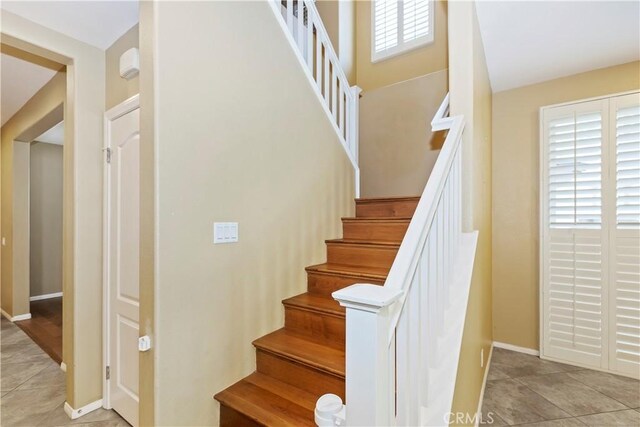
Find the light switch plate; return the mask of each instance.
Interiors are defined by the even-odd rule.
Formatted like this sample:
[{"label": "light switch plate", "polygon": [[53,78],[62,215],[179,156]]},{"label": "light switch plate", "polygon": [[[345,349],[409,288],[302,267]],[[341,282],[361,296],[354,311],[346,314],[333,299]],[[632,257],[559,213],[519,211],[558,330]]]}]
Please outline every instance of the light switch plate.
[{"label": "light switch plate", "polygon": [[238,222],[214,222],[214,244],[229,243],[233,243],[238,242]]}]

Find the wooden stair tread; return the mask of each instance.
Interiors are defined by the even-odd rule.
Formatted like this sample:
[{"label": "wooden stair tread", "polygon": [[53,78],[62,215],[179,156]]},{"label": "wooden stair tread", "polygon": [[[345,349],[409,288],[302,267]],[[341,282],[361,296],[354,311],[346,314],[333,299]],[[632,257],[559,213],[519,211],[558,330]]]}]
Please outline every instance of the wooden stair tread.
[{"label": "wooden stair tread", "polygon": [[324,241],[325,243],[332,244],[340,244],[361,246],[368,247],[394,248],[400,248],[400,242],[388,241],[373,241],[367,240],[345,239],[329,239]]},{"label": "wooden stair tread", "polygon": [[371,222],[378,223],[380,222],[385,223],[389,222],[400,223],[409,223],[412,218],[410,217],[343,217],[342,220],[344,222]]},{"label": "wooden stair tread", "polygon": [[409,201],[419,201],[421,196],[391,196],[389,197],[382,197],[360,198],[355,199],[356,203],[376,203],[385,202],[390,201],[388,202]]},{"label": "wooden stair tread", "polygon": [[306,271],[315,272],[334,275],[347,276],[358,278],[365,280],[368,278],[381,280],[385,280],[390,270],[386,268],[370,267],[356,266],[336,264],[326,263],[322,264],[314,265],[306,267]]},{"label": "wooden stair tread", "polygon": [[345,308],[340,305],[337,301],[330,297],[309,293],[305,293],[283,300],[282,303],[286,306],[295,307],[304,310],[312,311],[340,317],[345,317]]},{"label": "wooden stair tread", "polygon": [[257,349],[267,352],[275,354],[279,356],[322,371],[344,378],[345,372],[345,351],[317,343],[286,330],[283,328],[264,336],[254,341],[253,344]]},{"label": "wooden stair tread", "polygon": [[267,376],[255,372],[214,396],[221,404],[241,413],[252,420],[261,425],[290,427],[301,426],[315,426],[314,419],[314,409],[317,397],[305,391]]}]

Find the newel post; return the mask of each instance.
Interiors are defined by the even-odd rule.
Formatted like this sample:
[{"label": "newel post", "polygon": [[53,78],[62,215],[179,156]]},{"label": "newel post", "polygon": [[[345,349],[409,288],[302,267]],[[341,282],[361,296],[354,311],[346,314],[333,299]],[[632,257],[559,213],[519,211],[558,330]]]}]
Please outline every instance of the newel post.
[{"label": "newel post", "polygon": [[389,345],[390,327],[390,307],[402,296],[402,291],[369,284],[356,284],[335,292],[331,295],[346,309],[346,422],[347,426],[387,426],[391,424],[394,407],[394,384],[392,359],[393,355]]}]

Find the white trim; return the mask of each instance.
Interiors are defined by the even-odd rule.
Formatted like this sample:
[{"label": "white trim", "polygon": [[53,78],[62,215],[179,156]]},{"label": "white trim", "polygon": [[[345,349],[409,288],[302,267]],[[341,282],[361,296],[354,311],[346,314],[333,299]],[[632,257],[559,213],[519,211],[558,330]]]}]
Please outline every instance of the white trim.
[{"label": "white trim", "polygon": [[102,399],[99,399],[84,406],[80,408],[76,409],[72,408],[67,401],[64,406],[64,411],[70,419],[74,420],[79,418],[85,415],[102,407]]},{"label": "white trim", "polygon": [[485,389],[486,391],[486,385],[491,365],[492,357],[493,353],[494,343],[492,343],[490,349],[490,353],[488,357],[484,373],[481,391],[479,398],[477,410],[476,415],[475,427],[478,427],[481,420],[483,416],[482,411]]},{"label": "white trim", "polygon": [[31,313],[28,313],[15,316],[10,316],[4,309],[0,309],[0,313],[8,320],[12,322],[20,321],[25,320],[31,319]]},{"label": "white trim", "polygon": [[494,341],[493,343],[493,347],[499,348],[512,351],[518,352],[535,356],[539,356],[540,352],[537,350],[505,343]]},{"label": "white trim", "polygon": [[65,362],[61,362],[60,367],[60,368],[63,372],[67,372],[67,366]]},{"label": "white trim", "polygon": [[61,297],[63,296],[63,292],[54,292],[56,293],[45,294],[34,296],[32,296],[28,299],[31,301],[36,301],[49,299]]},{"label": "white trim", "polygon": [[632,90],[603,95],[589,98],[585,98],[576,100],[559,103],[555,104],[545,105],[539,108],[539,112],[545,109],[558,107],[563,106],[573,105],[583,103],[600,100],[609,99],[609,98],[623,96],[631,94],[635,94],[640,93],[637,89]]},{"label": "white trim", "polygon": [[[103,373],[110,364],[110,329],[109,325],[110,311],[109,297],[110,289],[109,263],[110,245],[109,231],[111,202],[110,195],[110,170],[109,165],[105,160],[103,170],[103,287],[103,303],[102,328],[103,356],[102,365]],[[111,148],[110,131],[110,123],[119,118],[135,110],[140,108],[140,95],[137,94],[110,109],[104,113],[104,150]],[[110,392],[110,381],[103,374],[102,381],[103,398],[101,402],[106,409],[111,409]]]}]

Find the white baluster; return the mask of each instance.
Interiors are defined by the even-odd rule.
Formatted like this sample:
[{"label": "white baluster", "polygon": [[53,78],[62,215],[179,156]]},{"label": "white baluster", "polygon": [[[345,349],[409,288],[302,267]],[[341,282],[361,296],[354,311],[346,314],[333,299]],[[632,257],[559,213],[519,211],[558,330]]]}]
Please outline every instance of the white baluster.
[{"label": "white baluster", "polygon": [[338,123],[340,131],[341,136],[347,140],[347,135],[345,132],[345,119],[346,115],[345,106],[345,97],[346,95],[344,89],[345,89],[344,82],[342,81],[340,82],[339,101],[339,123]]},{"label": "white baluster", "polygon": [[[306,7],[307,13],[307,23],[306,27],[307,35],[307,55],[306,59],[309,70],[313,75],[313,45],[314,37],[313,26],[314,28],[312,10],[308,7]],[[304,3],[306,6],[307,0],[305,0]]]},{"label": "white baluster", "polygon": [[329,106],[330,94],[329,90],[330,84],[330,77],[331,79],[330,70],[330,64],[329,51],[326,46],[323,58],[324,68],[324,96],[328,107]]},{"label": "white baluster", "polygon": [[286,0],[286,18],[287,26],[289,30],[292,35],[294,34],[293,23],[293,0]]},{"label": "white baluster", "polygon": [[337,110],[338,92],[338,88],[337,84],[338,80],[336,66],[336,64],[332,64],[332,76],[331,99],[331,110],[333,115],[334,121],[338,122],[337,116],[338,112]]},{"label": "white baluster", "polygon": [[316,82],[321,94],[322,92],[322,78],[323,56],[322,37],[320,33],[316,31]]},{"label": "white baluster", "polygon": [[304,41],[304,5],[303,0],[297,0],[297,40],[300,53],[303,53],[305,44]]}]

